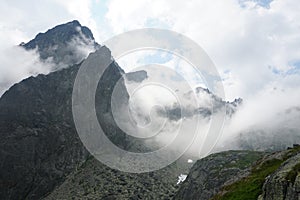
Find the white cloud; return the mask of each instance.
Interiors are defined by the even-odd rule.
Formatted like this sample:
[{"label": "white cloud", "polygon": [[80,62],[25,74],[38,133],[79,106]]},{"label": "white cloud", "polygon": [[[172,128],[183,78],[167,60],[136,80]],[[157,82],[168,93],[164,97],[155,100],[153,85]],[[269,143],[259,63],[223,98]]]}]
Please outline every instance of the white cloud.
[{"label": "white cloud", "polygon": [[134,0],[128,1],[110,0],[106,17],[116,34],[131,29],[148,27],[151,20],[156,20],[160,21],[150,27],[163,28],[167,27],[173,30],[185,34],[202,46],[215,63],[222,77],[227,99],[231,100],[241,96],[244,100],[244,105],[226,128],[224,137],[227,139],[254,126],[263,129],[270,125],[275,129],[281,127],[288,122],[297,126],[299,117],[281,115],[291,107],[299,107],[300,75],[299,67],[294,64],[300,61],[300,2],[296,0],[272,0],[269,6],[262,7],[263,2],[247,1],[241,5],[239,0],[198,0],[182,1],[166,0],[162,1]]},{"label": "white cloud", "polygon": [[52,66],[49,64],[39,62],[39,55],[34,51],[26,51],[22,48],[18,46],[14,45],[18,40],[24,38],[23,33],[18,30],[13,30],[2,28],[0,28],[0,38],[2,39],[0,49],[0,59],[1,63],[0,68],[0,96],[11,86],[16,83],[23,79],[33,75],[36,75],[40,73],[46,73],[50,72]]},{"label": "white cloud", "polygon": [[[114,33],[122,33],[122,32],[138,28],[143,28],[147,27],[147,22],[152,19],[161,20],[167,21],[168,15],[165,15],[164,14],[168,8],[170,2],[163,1],[159,1],[143,0],[144,1],[136,0],[131,0],[125,1],[117,0],[113,0],[108,2],[108,11],[106,17],[109,21]],[[170,11],[172,10],[167,10]]]},{"label": "white cloud", "polygon": [[[42,73],[47,73],[52,70],[50,64],[41,63],[39,60],[39,56],[34,51],[28,52],[17,46],[22,42],[28,42],[29,40],[34,38],[37,33],[45,31],[59,24],[78,19],[81,23],[93,29],[94,27],[93,33],[97,38],[97,27],[91,13],[91,0],[80,1],[82,0],[70,1],[46,0],[41,3],[35,0],[23,1],[12,0],[2,2],[0,10],[0,18],[5,20],[0,21],[0,59],[1,63],[0,70],[0,95],[11,86],[25,78]],[[89,49],[80,48],[81,53],[85,54]]]},{"label": "white cloud", "polygon": [[[46,0],[42,3],[36,0],[23,1],[13,0],[8,1],[1,2],[0,15],[1,19],[5,19],[0,22],[0,25],[12,29],[18,29],[24,33],[28,37],[25,39],[32,39],[36,34],[40,32],[44,32],[50,28],[54,27],[56,25],[60,24],[77,19],[84,25],[88,26],[92,29],[96,27],[94,19],[92,17],[91,4],[92,0],[68,0],[64,1],[52,0]],[[97,32],[95,29],[93,32]]]},{"label": "white cloud", "polygon": [[[101,1],[83,0],[67,1],[47,0],[40,4],[33,0],[25,2],[12,0],[3,2],[1,8],[0,17],[7,20],[0,22],[1,27],[12,30],[18,29],[24,36],[13,44],[31,39],[37,33],[64,22],[77,19],[83,24],[91,28],[97,39],[102,38],[102,29],[112,30],[114,34],[130,29],[149,27],[168,28],[185,34],[195,40],[205,49],[216,64],[220,72],[230,70],[230,79],[228,75],[224,83],[228,100],[241,95],[245,98],[251,94],[255,94],[259,89],[278,78],[270,69],[269,66],[282,70],[289,70],[292,63],[298,61],[300,56],[300,15],[298,11],[300,7],[299,1],[293,0],[275,0],[271,2],[270,8],[260,7],[253,1],[246,1],[245,6],[241,6],[238,0],[218,0],[214,1],[204,0],[199,1],[193,0],[188,2],[167,0],[163,1],[135,0],[123,1],[119,0]],[[99,27],[92,12],[96,4],[103,7],[108,6],[104,21],[112,27]],[[160,23],[151,24],[150,21],[156,21]],[[7,17],[13,13],[14,17]]]},{"label": "white cloud", "polygon": [[102,36],[103,32],[102,34],[101,28],[104,28],[98,26],[96,21],[93,16],[92,11],[93,1],[91,0],[69,0],[65,1],[57,0],[53,0],[53,1],[66,10],[68,15],[69,15],[69,20],[77,19],[82,25],[86,26],[92,30],[94,36],[98,41]]},{"label": "white cloud", "polygon": [[[38,61],[38,56],[33,52],[27,52],[15,46],[21,42],[30,40],[39,32],[43,32],[58,24],[77,19],[84,25],[90,27],[97,41],[101,43],[99,39],[110,34],[105,30],[112,30],[112,35],[128,30],[147,27],[168,28],[187,35],[202,46],[215,63],[223,79],[227,98],[231,100],[236,97],[241,97],[245,99],[245,106],[237,115],[237,119],[232,122],[231,127],[235,127],[235,131],[248,127],[254,124],[271,121],[290,106],[297,106],[298,94],[300,90],[300,78],[299,71],[295,70],[295,74],[287,73],[296,67],[292,64],[300,61],[300,2],[296,0],[275,0],[271,2],[269,7],[262,7],[253,1],[247,1],[242,7],[238,0],[192,0],[188,1],[170,0],[151,1],[147,0],[109,0],[107,4],[107,12],[104,19],[106,27],[98,27],[99,22],[93,14],[93,0],[62,1],[56,0],[46,0],[41,3],[35,0],[23,1],[12,0],[2,2],[0,10],[0,18],[6,20],[0,21],[0,58],[1,62],[0,71],[0,92],[24,78],[39,73],[47,73],[49,68]],[[138,55],[145,57],[143,53],[135,55],[128,59],[127,67],[136,66],[140,63],[134,57]],[[190,79],[194,73],[182,67],[182,73]],[[98,5],[106,6],[106,2],[96,1]],[[176,65],[174,60],[169,60],[168,65]],[[265,115],[255,117],[259,112]],[[274,69],[281,72],[274,74]],[[121,67],[127,63],[120,63]]]},{"label": "white cloud", "polygon": [[246,7],[242,7],[237,0],[219,0],[213,1],[205,0],[199,1],[193,0],[188,2],[178,1],[154,1],[154,3],[147,1],[129,1],[111,0],[109,4],[109,10],[106,16],[117,33],[126,30],[134,28],[142,28],[147,26],[147,22],[151,19],[157,19],[170,26],[171,29],[185,34],[195,40],[205,49],[216,64],[220,71],[230,70],[234,80],[228,79],[225,83],[226,93],[229,99],[239,96],[246,97],[255,93],[277,77],[269,70],[269,65],[279,69],[288,70],[291,62],[299,60],[300,56],[300,19],[299,12],[300,2],[293,0],[275,0],[270,5],[270,9],[263,7],[257,6],[254,2],[246,4]]}]

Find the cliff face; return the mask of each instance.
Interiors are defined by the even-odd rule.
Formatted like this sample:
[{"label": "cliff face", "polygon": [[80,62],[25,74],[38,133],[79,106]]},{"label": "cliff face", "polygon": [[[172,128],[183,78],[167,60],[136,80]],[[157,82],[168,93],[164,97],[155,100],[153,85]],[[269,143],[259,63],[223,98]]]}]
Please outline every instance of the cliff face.
[{"label": "cliff face", "polygon": [[[0,144],[1,148],[0,157],[1,161],[0,170],[0,199],[39,199],[52,190],[58,184],[62,182],[69,173],[86,160],[88,153],[82,144],[75,129],[72,116],[72,92],[74,80],[77,72],[81,64],[46,75],[40,75],[36,77],[31,77],[11,87],[0,99]],[[115,62],[112,62],[99,82],[102,87],[98,87],[96,96],[101,96],[101,100],[98,105],[98,113],[109,113],[112,111],[106,107],[110,102],[110,96],[112,92],[113,86],[122,76],[123,71],[119,68]],[[124,133],[117,128],[113,122],[107,121],[102,121],[106,131],[112,134],[107,136],[117,145],[124,148],[128,145],[123,137]],[[97,50],[100,55],[108,55],[102,59],[111,59],[110,52],[105,46]],[[128,97],[124,84],[124,103]]]}]

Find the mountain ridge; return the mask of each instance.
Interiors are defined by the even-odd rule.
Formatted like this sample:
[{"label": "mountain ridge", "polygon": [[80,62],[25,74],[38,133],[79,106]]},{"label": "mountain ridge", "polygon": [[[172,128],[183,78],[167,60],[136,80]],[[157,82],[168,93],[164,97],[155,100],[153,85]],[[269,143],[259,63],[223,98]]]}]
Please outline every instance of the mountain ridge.
[{"label": "mountain ridge", "polygon": [[[98,45],[95,41],[91,32],[81,26],[77,20],[54,27],[39,35],[28,43],[20,45],[29,50],[37,50],[44,62],[54,61],[56,67],[52,73],[28,78],[16,84],[6,91],[0,99],[0,158],[2,162],[0,166],[0,199],[66,199],[70,198],[79,199],[121,199],[187,199],[208,198],[227,199],[226,195],[237,194],[236,188],[244,188],[242,180],[249,178],[255,170],[272,158],[276,158],[275,163],[271,162],[272,172],[260,177],[260,188],[255,187],[260,193],[259,198],[268,200],[268,197],[281,199],[294,200],[299,191],[299,151],[298,146],[286,151],[273,153],[249,151],[231,151],[214,154],[199,160],[193,165],[188,163],[189,157],[183,157],[166,168],[153,172],[141,174],[130,174],[111,169],[95,160],[85,148],[77,134],[72,115],[72,94],[74,81],[81,64],[89,59],[86,54],[77,55],[77,49],[64,44],[72,42],[89,46],[105,59],[112,61],[99,82],[95,96],[97,116],[109,139],[118,147],[133,152],[146,150],[141,142],[126,135],[117,125],[113,119],[110,107],[114,85],[121,79],[122,99],[118,99],[120,104],[128,104],[129,96],[123,79],[124,71],[111,57],[110,51],[107,47]],[[57,27],[70,28],[70,34],[67,33],[64,42],[57,36],[52,37],[53,41],[38,42],[37,38],[42,38]],[[243,102],[240,98],[232,102],[226,102],[214,95],[216,106],[231,106],[227,114],[233,114],[237,106]],[[147,72],[139,72],[139,77],[131,77],[134,73],[129,75],[129,79],[138,82],[147,78]],[[178,175],[190,173],[187,178],[180,186],[176,184]],[[213,95],[208,89],[198,88],[198,92],[201,91],[209,95]],[[89,38],[87,42],[76,28],[80,26],[82,34]],[[198,110],[205,115],[209,116],[209,110]],[[272,190],[273,185],[281,189],[277,191]],[[74,34],[78,36],[79,40],[73,40]],[[277,184],[278,176],[282,182]],[[287,170],[286,174],[280,175]]]}]

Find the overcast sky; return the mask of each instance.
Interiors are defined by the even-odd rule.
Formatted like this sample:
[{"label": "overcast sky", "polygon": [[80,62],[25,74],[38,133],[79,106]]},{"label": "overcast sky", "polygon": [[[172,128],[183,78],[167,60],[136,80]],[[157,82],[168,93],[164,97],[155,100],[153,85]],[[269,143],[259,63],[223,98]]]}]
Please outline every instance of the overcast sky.
[{"label": "overcast sky", "polygon": [[[143,0],[74,0],[70,1],[46,0],[41,3],[36,0],[23,1],[11,0],[4,0],[1,4],[0,13],[1,59],[8,59],[7,55],[2,55],[12,46],[31,39],[39,32],[44,32],[55,25],[76,19],[91,29],[99,43],[118,33],[137,28],[152,27],[170,29],[185,34],[197,42],[211,57],[223,78],[227,100],[237,97],[246,97],[258,95],[263,90],[279,90],[299,88],[300,84],[299,70],[300,64],[300,2],[296,0],[196,0],[191,0],[187,2],[170,0],[163,1]],[[1,73],[0,77],[2,82],[9,72],[20,69],[17,63],[9,63],[0,67]],[[31,67],[28,73],[32,71]]]},{"label": "overcast sky", "polygon": [[[300,108],[300,0],[191,0],[187,1],[171,0],[48,0],[41,1],[33,0],[22,1],[18,0],[2,0],[0,10],[0,62],[0,95],[13,84],[31,75],[49,72],[50,67],[40,62],[36,53],[25,51],[15,47],[22,42],[26,42],[35,37],[37,33],[46,31],[55,26],[75,19],[79,20],[82,25],[87,26],[92,30],[97,42],[101,44],[105,40],[117,34],[134,29],[148,27],[169,29],[184,34],[194,40],[204,49],[215,64],[222,78],[227,101],[241,96],[244,100],[244,106],[238,112],[228,128],[230,134],[234,130],[238,132],[258,124],[278,123],[278,127],[293,119],[299,127],[299,115],[284,117],[283,113],[292,108]],[[125,60],[118,61],[123,68],[144,63],[150,59],[145,59],[145,55],[155,59],[159,58],[161,64],[175,65],[170,56],[158,56],[153,52],[128,56]],[[182,63],[181,68],[174,67],[188,78],[193,79],[194,72],[190,71]],[[278,120],[279,116],[283,116],[285,120]]]}]

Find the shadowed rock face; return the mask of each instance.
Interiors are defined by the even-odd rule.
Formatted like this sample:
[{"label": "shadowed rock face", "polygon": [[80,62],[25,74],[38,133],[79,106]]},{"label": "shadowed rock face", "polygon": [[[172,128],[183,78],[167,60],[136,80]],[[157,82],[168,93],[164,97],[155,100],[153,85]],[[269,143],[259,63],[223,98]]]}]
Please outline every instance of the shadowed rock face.
[{"label": "shadowed rock face", "polygon": [[58,183],[62,181],[64,176],[75,168],[79,163],[84,161],[88,154],[81,144],[74,127],[71,114],[71,104],[72,84],[79,66],[74,66],[71,68],[53,73],[48,76],[40,75],[35,78],[31,77],[15,85],[6,92],[0,100],[0,137],[1,147],[0,158],[3,161],[0,168],[0,179],[1,183],[0,196],[1,199],[21,199],[25,198],[34,199],[38,199],[51,190]]},{"label": "shadowed rock face", "polygon": [[[79,139],[73,122],[72,113],[72,91],[75,78],[80,65],[75,65],[66,69],[55,72],[48,75],[40,75],[36,77],[31,77],[11,87],[0,99],[0,144],[1,148],[0,155],[1,162],[0,169],[0,199],[39,199],[43,196],[52,191],[54,187],[65,179],[66,175],[73,171],[77,166],[84,162],[89,154],[84,147]],[[97,95],[102,97],[98,107],[98,113],[103,114],[111,112],[108,106],[110,102],[110,96],[114,85],[122,76],[123,72],[114,61],[105,72],[102,79],[99,82],[101,86],[97,91]],[[128,146],[124,137],[124,133],[117,128],[113,122],[107,121],[101,121],[110,138],[117,145],[124,148]],[[111,59],[110,51],[105,47],[98,49],[98,53],[108,55],[105,59]],[[128,97],[124,84],[124,103]]]},{"label": "shadowed rock face", "polygon": [[146,71],[142,70],[140,71],[138,71],[126,73],[126,79],[129,81],[137,82],[141,82],[147,78],[148,76]]}]

